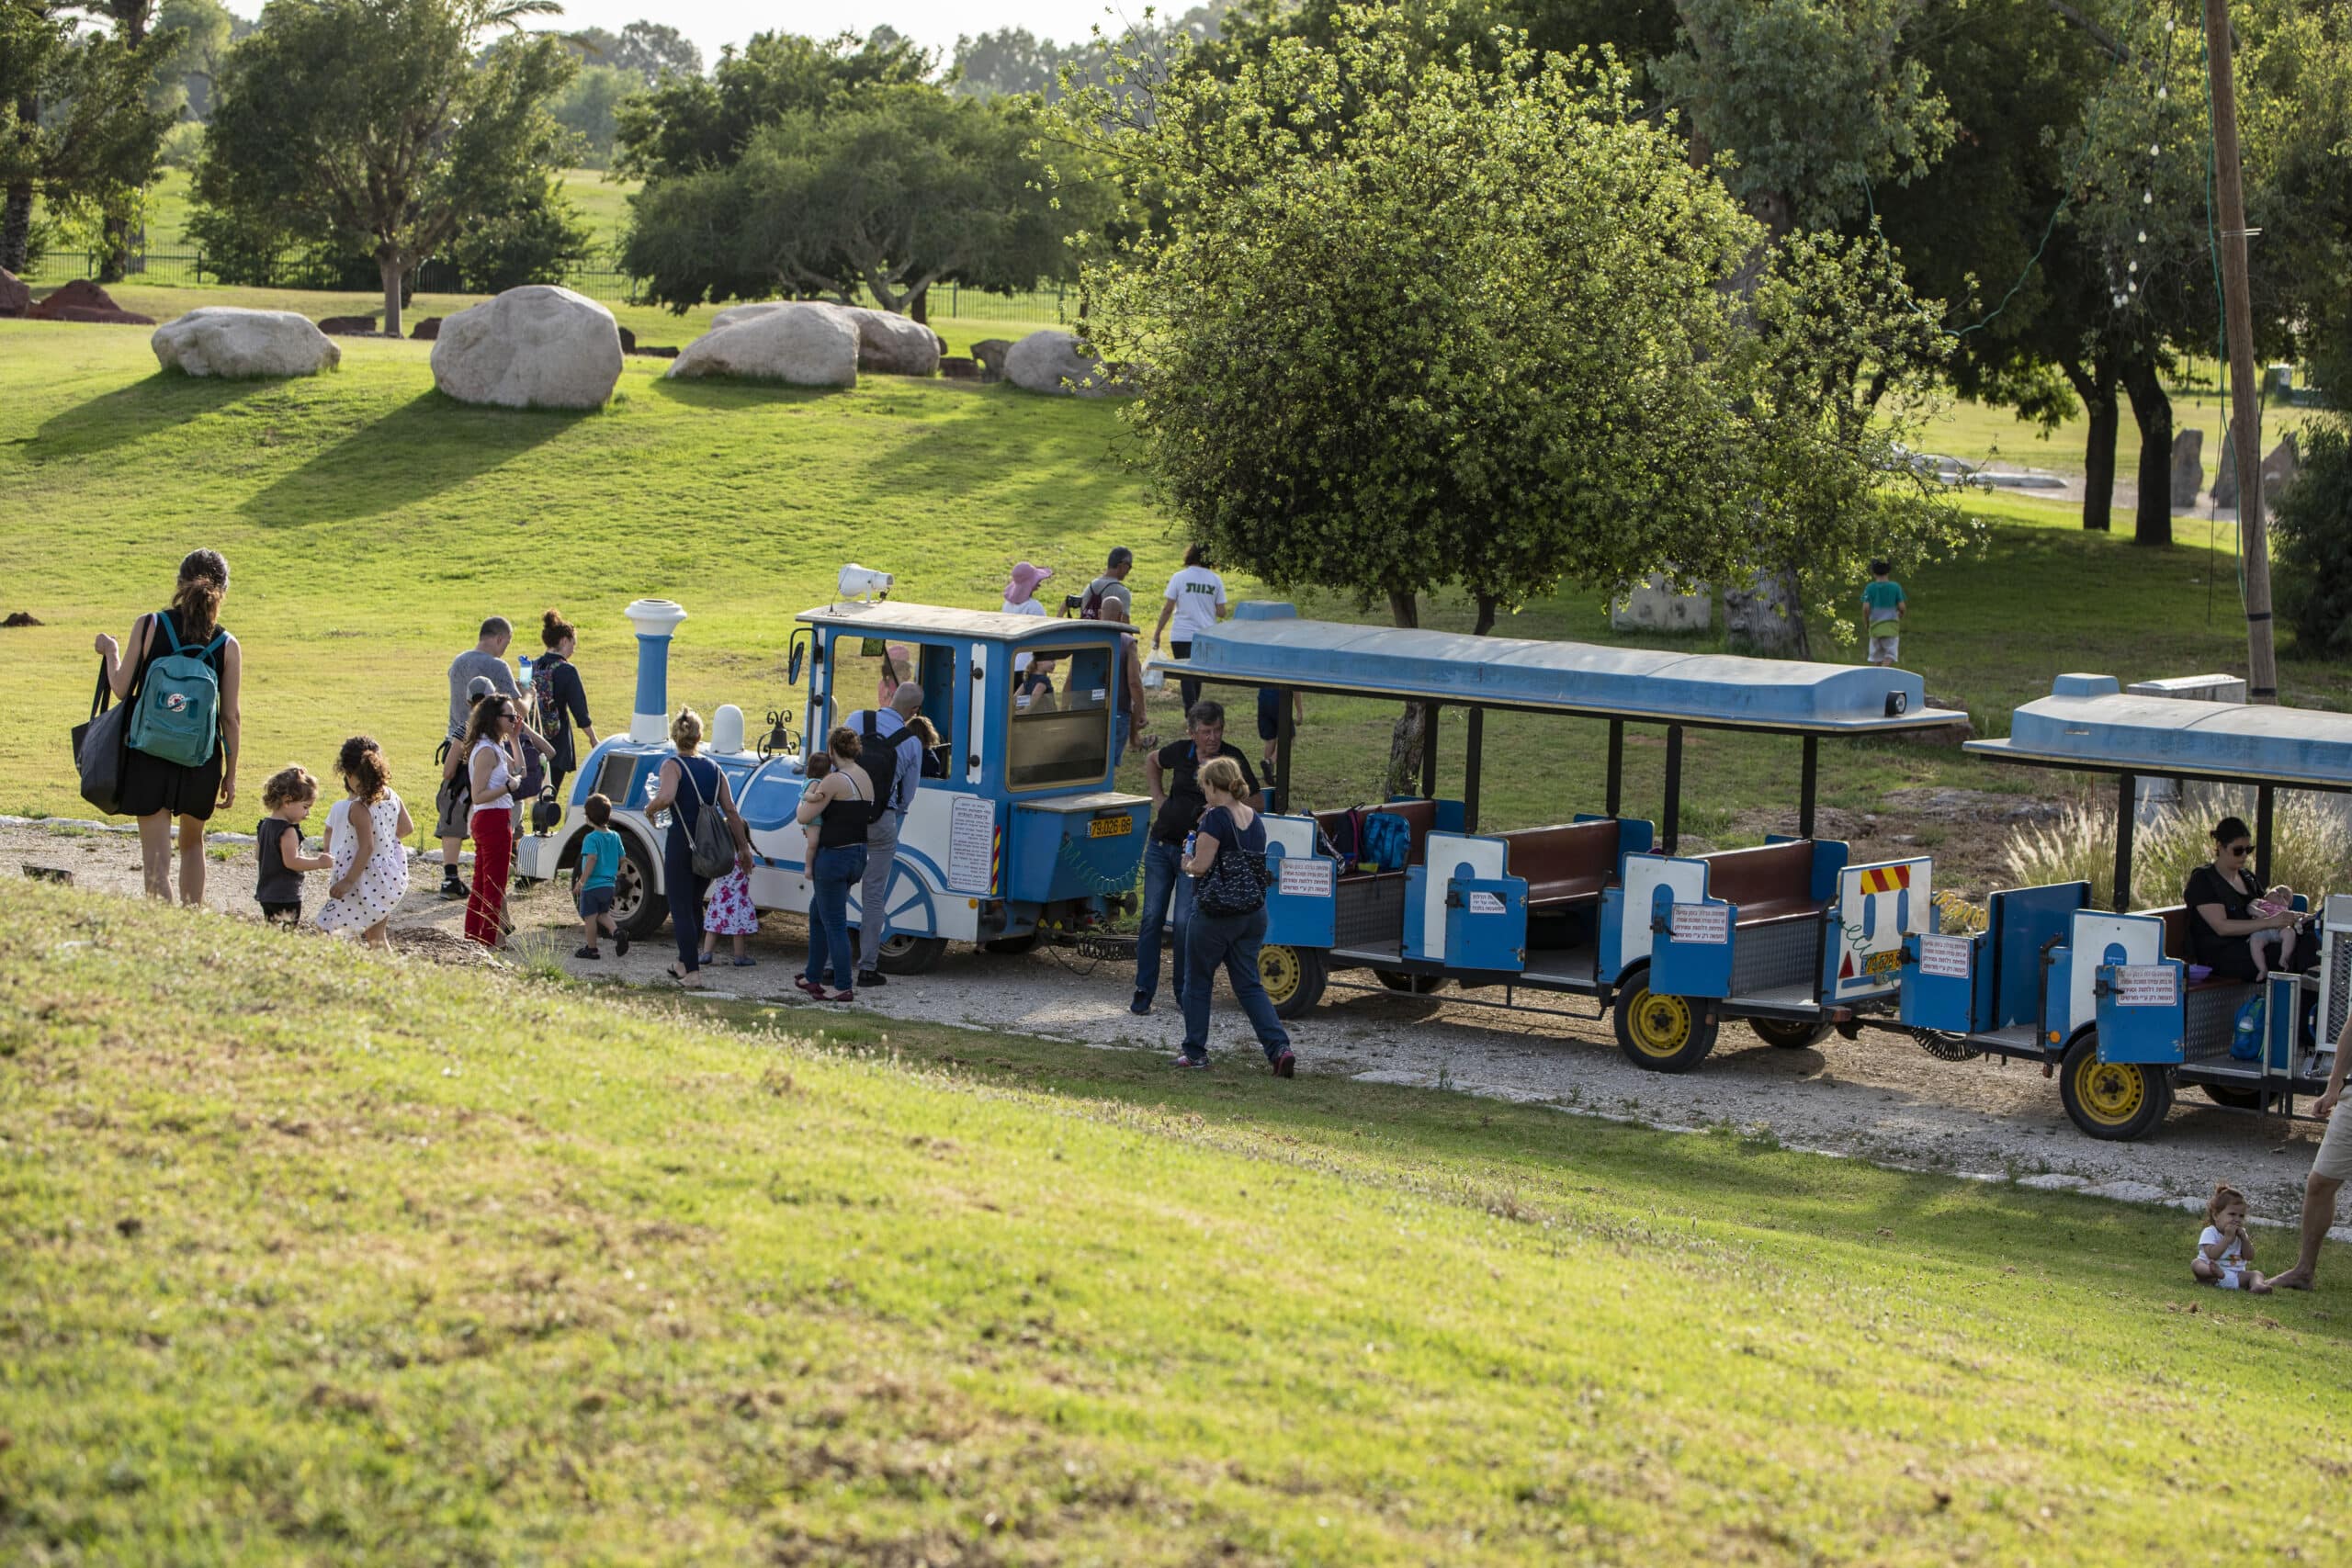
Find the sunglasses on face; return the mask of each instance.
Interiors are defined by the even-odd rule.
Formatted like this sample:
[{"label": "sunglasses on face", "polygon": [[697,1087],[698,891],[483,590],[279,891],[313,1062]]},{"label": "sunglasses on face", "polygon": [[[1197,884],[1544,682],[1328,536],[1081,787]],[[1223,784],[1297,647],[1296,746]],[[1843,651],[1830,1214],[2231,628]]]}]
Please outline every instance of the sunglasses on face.
[{"label": "sunglasses on face", "polygon": [[2251,853],[2254,847],[2249,843],[2243,843],[2227,846],[2226,852],[2232,855],[2243,857]]}]

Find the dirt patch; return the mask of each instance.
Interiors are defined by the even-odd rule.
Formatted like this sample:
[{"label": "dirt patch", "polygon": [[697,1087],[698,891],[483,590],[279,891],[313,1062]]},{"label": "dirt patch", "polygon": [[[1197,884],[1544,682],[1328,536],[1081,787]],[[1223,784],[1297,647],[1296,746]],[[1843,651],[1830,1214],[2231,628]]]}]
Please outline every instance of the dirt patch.
[{"label": "dirt patch", "polygon": [[18,611],[10,613],[4,620],[0,620],[0,627],[10,628],[23,628],[37,627],[45,624],[28,612]]}]

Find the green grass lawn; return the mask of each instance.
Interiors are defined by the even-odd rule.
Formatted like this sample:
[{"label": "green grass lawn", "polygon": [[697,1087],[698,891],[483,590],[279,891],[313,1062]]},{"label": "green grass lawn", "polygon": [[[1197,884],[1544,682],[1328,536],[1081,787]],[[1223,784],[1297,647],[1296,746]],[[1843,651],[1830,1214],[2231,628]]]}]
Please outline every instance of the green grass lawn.
[{"label": "green grass lawn", "polygon": [[2247,1556],[2339,1561],[2352,1546],[2352,1388],[2341,1248],[2317,1296],[2227,1297],[2188,1282],[2190,1217],[1805,1156],[1730,1133],[1694,1138],[1430,1092],[1225,1068],[1176,1083],[1150,1055],[873,1023],[739,1006],[709,1016],[537,982],[394,962],[236,921],[20,883],[0,886],[0,1209],[10,1288],[0,1293],[0,1551],[18,1562],[1506,1562],[2110,1563]]},{"label": "green grass lawn", "polygon": [[627,197],[641,186],[639,181],[609,175],[605,171],[588,169],[568,169],[560,176],[561,188],[594,234],[594,252],[602,258],[618,251],[628,217]]},{"label": "green grass lawn", "polygon": [[[127,633],[133,616],[163,600],[179,555],[201,543],[225,550],[236,572],[227,619],[249,649],[247,787],[289,759],[318,770],[344,734],[366,730],[383,741],[413,795],[443,723],[446,665],[486,613],[528,624],[553,604],[582,626],[582,666],[600,720],[625,721],[635,656],[619,607],[646,594],[678,597],[693,613],[677,643],[673,695],[706,708],[732,700],[755,717],[785,703],[780,659],[793,615],[830,598],[833,571],[851,558],[899,572],[902,598],[989,607],[1014,559],[1051,564],[1074,588],[1117,542],[1135,547],[1147,605],[1181,553],[1133,475],[1119,468],[1114,410],[991,387],[872,378],[848,395],[663,381],[660,361],[630,360],[613,406],[591,415],[469,409],[433,392],[424,345],[347,339],[339,373],[277,385],[216,383],[160,375],[140,330],[0,322],[0,483],[28,526],[0,532],[1,610],[29,610],[44,626],[2,633],[25,699],[0,741],[0,811],[78,812],[62,738],[88,703],[94,632]],[[2243,667],[2230,540],[2147,552],[2027,503],[1993,499],[1982,548],[1915,574],[1905,661],[1994,733],[2061,670],[2102,670],[2130,678]],[[1600,804],[1600,746],[1570,726],[1498,716],[1489,728],[1486,822],[1499,827],[1561,818]],[[1761,738],[1698,736],[1690,744],[1686,828],[1723,835],[1750,807],[1793,807],[1794,745]],[[1392,712],[1376,703],[1310,704],[1297,763],[1302,801],[1332,807],[1373,795]],[[1827,749],[1824,799],[1860,807],[1901,784],[2047,789],[2051,781],[1905,744]],[[1577,592],[1540,602],[1498,628],[1506,635],[1608,639],[1599,597]],[[2287,660],[2284,682],[2296,702],[2352,703],[2352,669]],[[1662,756],[1655,736],[1634,737],[1627,807],[1657,810]],[[1440,784],[1460,786],[1459,716],[1449,719]],[[1466,628],[1469,606],[1443,598],[1430,621]],[[1326,594],[1308,612],[1347,617],[1353,608]]]}]

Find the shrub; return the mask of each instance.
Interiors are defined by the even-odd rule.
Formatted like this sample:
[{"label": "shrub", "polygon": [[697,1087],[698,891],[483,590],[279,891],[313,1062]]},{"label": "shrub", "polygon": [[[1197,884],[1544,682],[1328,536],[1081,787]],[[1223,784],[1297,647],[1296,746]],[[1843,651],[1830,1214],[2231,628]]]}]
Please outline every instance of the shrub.
[{"label": "shrub", "polygon": [[2274,575],[2279,606],[2294,634],[2293,649],[2317,658],[2352,653],[2352,441],[2340,420],[2311,422],[2304,432],[2299,477],[2282,489],[2274,502],[2279,569]]},{"label": "shrub", "polygon": [[[2011,836],[2002,860],[2007,886],[2019,887],[2075,881],[2089,882],[2093,908],[2109,908],[2115,849],[2113,812],[2109,807],[2075,804],[2051,823],[2024,826]],[[2303,794],[2283,793],[2277,799],[2269,877],[2317,900],[2329,891],[2352,891],[2352,824],[2330,803]],[[2135,831],[2132,907],[2157,907],[2177,902],[2191,873],[2211,857],[2211,824],[2229,813],[2254,821],[2253,792],[2215,790],[2215,805],[2192,816],[2168,810]]]}]

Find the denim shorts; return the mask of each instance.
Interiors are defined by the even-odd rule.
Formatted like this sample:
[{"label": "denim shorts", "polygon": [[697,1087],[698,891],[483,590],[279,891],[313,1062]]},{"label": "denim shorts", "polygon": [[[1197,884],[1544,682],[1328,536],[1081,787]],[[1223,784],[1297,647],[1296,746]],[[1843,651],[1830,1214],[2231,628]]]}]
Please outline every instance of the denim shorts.
[{"label": "denim shorts", "polygon": [[611,884],[600,886],[581,889],[576,897],[577,907],[582,919],[590,919],[609,913],[615,904],[616,889]]}]

